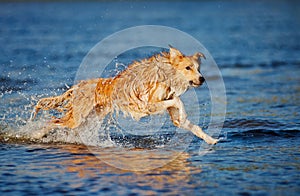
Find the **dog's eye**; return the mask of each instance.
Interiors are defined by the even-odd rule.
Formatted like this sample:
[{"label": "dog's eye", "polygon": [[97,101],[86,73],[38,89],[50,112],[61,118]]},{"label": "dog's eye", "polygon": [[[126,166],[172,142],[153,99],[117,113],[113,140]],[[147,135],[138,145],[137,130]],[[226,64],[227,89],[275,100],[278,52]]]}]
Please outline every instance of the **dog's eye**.
[{"label": "dog's eye", "polygon": [[188,66],[184,69],[189,70],[191,70],[191,68],[192,67]]}]

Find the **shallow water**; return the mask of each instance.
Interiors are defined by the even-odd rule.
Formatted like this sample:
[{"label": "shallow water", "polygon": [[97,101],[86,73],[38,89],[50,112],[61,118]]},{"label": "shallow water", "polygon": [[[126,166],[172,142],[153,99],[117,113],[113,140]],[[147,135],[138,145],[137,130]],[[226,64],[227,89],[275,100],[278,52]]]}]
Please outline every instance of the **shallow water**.
[{"label": "shallow water", "polygon": [[[240,3],[235,1],[225,2],[214,1],[180,2],[173,3],[167,2],[144,3],[101,2],[81,3],[0,3],[0,67],[0,127],[1,133],[28,133],[33,129],[44,125],[43,121],[28,123],[33,106],[40,97],[60,94],[73,84],[77,70],[83,58],[93,46],[108,35],[128,27],[147,24],[167,25],[186,32],[198,39],[210,52],[220,69],[226,86],[227,104],[226,119],[220,137],[224,138],[221,142],[205,151],[200,140],[185,132],[176,133],[175,128],[169,123],[167,116],[162,116],[164,126],[162,132],[145,135],[136,135],[122,132],[110,133],[110,129],[103,133],[100,147],[92,147],[80,144],[70,144],[76,135],[62,130],[53,131],[49,136],[40,141],[5,136],[0,137],[1,158],[0,169],[0,193],[7,195],[44,194],[85,195],[89,194],[126,195],[153,195],[158,194],[181,195],[298,195],[300,191],[300,152],[299,148],[300,124],[300,80],[299,3],[292,1],[282,2],[252,1]],[[207,129],[211,105],[207,85],[205,85],[195,91],[201,97],[199,101],[200,113],[200,125]],[[122,56],[124,60],[144,58],[149,55],[148,51],[140,51],[135,54]],[[150,131],[154,126],[155,119],[141,121],[142,128]],[[188,109],[196,103],[185,102]],[[193,119],[196,115],[190,110],[189,115]],[[156,169],[140,171],[144,167]]]}]

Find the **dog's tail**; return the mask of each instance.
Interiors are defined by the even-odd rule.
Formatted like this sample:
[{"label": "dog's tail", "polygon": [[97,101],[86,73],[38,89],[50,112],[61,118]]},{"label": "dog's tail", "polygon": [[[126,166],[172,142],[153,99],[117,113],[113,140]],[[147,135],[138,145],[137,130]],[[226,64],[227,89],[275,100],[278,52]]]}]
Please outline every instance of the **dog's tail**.
[{"label": "dog's tail", "polygon": [[65,113],[65,114],[62,118],[53,117],[52,123],[53,122],[56,124],[64,124],[64,122],[71,121],[72,121],[72,105],[73,99],[72,101],[73,88],[71,88],[63,94],[59,96],[43,98],[39,100],[34,109],[34,110],[31,115],[30,119],[33,120],[35,119],[38,113],[41,109],[44,110],[50,110],[52,109],[57,111],[61,113]]},{"label": "dog's tail", "polygon": [[54,116],[51,122],[57,125],[70,128],[75,128],[79,126],[85,119],[90,113],[93,110],[95,101],[95,90],[96,86],[100,79],[90,79],[92,80],[82,81],[76,85],[75,85],[63,94],[59,96],[44,98],[38,101],[31,115],[32,121],[36,116],[40,110],[55,110],[61,114],[60,118]]}]

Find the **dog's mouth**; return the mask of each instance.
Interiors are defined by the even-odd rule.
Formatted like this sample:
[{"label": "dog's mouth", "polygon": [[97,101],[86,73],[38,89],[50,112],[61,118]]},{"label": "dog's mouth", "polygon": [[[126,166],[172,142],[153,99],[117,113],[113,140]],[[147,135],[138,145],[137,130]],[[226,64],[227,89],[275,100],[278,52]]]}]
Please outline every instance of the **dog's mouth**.
[{"label": "dog's mouth", "polygon": [[196,87],[197,87],[203,84],[205,81],[204,77],[200,76],[198,80],[194,81],[195,80],[190,80],[189,83],[191,86]]},{"label": "dog's mouth", "polygon": [[191,80],[192,81],[189,81],[190,86],[197,87],[203,84],[203,82],[199,82],[195,83],[195,82]]}]

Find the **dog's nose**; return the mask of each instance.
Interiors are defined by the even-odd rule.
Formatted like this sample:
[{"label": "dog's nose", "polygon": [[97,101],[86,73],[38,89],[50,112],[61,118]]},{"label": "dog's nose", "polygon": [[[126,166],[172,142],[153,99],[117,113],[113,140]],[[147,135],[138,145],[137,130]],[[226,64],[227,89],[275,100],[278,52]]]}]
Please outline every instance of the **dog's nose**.
[{"label": "dog's nose", "polygon": [[204,83],[205,80],[204,77],[200,76],[199,79],[199,80],[201,84]]}]

